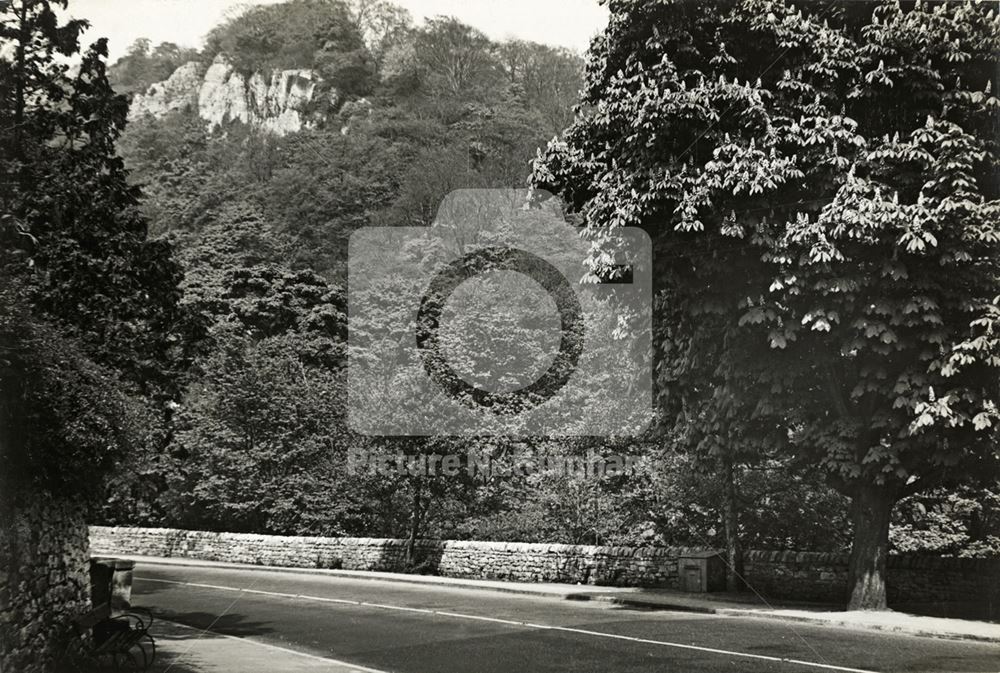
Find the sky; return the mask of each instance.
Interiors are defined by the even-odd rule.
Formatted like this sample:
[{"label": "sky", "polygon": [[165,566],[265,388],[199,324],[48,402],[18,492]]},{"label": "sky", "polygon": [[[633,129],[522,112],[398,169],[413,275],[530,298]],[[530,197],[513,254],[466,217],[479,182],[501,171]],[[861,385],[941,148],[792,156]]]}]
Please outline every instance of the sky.
[{"label": "sky", "polygon": [[[481,30],[493,39],[500,40],[512,37],[547,44],[566,47],[582,53],[586,50],[591,37],[603,29],[607,21],[607,10],[595,0],[394,0],[395,4],[407,8],[418,24],[423,18],[439,15],[453,16]],[[69,15],[91,21],[91,29],[83,36],[85,45],[100,36],[109,37],[110,58],[112,62],[125,53],[128,47],[136,38],[147,37],[155,44],[166,40],[183,46],[200,47],[206,33],[232,12],[247,4],[272,4],[280,0],[128,0],[69,0]]]}]

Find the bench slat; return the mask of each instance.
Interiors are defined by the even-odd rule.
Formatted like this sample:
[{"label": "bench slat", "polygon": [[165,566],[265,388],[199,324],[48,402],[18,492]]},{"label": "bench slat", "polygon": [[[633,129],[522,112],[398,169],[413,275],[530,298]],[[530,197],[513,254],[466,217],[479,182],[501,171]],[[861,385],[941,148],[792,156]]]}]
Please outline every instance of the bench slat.
[{"label": "bench slat", "polygon": [[74,622],[79,628],[86,629],[91,629],[97,624],[110,618],[111,614],[110,603],[103,603],[81,616],[75,619]]}]

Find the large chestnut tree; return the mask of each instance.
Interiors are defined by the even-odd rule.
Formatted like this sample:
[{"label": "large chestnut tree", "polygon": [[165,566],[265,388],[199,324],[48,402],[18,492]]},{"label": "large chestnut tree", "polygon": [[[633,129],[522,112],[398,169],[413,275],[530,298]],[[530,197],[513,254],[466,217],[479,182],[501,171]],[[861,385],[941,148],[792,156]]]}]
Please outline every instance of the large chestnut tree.
[{"label": "large chestnut tree", "polygon": [[659,311],[658,377],[662,399],[686,421],[699,420],[701,442],[759,441],[823,468],[831,484],[851,498],[854,531],[848,603],[851,609],[884,609],[889,517],[895,501],[924,488],[996,474],[1000,389],[1000,205],[998,198],[998,54],[1000,30],[994,3],[792,3],[781,0],[643,1],[609,0],[609,27],[592,43],[581,106],[564,142],[552,143],[535,164],[534,184],[561,194],[579,215],[598,250],[622,226],[641,226],[653,236]]}]

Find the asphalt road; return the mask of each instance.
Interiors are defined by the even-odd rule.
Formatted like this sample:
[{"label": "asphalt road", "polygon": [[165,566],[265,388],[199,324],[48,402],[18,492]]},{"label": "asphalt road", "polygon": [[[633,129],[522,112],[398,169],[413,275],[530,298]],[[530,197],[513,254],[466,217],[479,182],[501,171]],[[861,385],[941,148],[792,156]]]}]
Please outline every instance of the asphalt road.
[{"label": "asphalt road", "polygon": [[158,616],[202,629],[391,672],[407,673],[650,672],[667,673],[730,672],[734,673],[852,671],[933,671],[950,673],[1000,671],[1000,645],[913,637],[758,619],[632,609],[606,604],[565,601],[496,593],[268,571],[162,566],[144,563],[137,570],[133,588],[133,604],[152,609]]}]

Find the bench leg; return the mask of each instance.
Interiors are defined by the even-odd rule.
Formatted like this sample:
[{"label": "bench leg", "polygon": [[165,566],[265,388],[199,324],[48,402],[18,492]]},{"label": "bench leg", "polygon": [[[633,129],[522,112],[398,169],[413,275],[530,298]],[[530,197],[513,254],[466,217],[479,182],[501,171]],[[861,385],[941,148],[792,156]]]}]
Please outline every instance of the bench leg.
[{"label": "bench leg", "polygon": [[146,668],[148,669],[154,663],[156,655],[156,648],[155,641],[152,636],[148,635],[145,636],[149,639],[150,649],[150,653],[149,662]]}]

